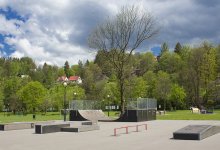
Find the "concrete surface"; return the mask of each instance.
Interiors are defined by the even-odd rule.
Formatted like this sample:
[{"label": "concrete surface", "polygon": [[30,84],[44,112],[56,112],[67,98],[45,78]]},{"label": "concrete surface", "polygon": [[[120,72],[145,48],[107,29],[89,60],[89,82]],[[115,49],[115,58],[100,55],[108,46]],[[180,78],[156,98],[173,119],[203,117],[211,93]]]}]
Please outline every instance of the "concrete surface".
[{"label": "concrete surface", "polygon": [[[139,123],[131,122],[99,122],[100,130],[91,131],[87,132],[76,133],[70,132],[61,132],[46,134],[34,134],[34,129],[30,129],[9,131],[0,132],[0,150],[219,150],[220,144],[220,134],[217,134],[200,141],[182,140],[176,140],[172,139],[173,135],[173,132],[188,125],[220,125],[220,121],[167,121],[155,120],[157,121],[137,122]],[[129,134],[123,134],[126,132],[122,130],[120,136],[113,136],[113,129],[119,127],[129,125],[145,124],[146,122],[148,125],[148,130],[140,127],[140,132],[132,132],[131,133],[129,129]],[[134,131],[135,129],[130,128]]]}]

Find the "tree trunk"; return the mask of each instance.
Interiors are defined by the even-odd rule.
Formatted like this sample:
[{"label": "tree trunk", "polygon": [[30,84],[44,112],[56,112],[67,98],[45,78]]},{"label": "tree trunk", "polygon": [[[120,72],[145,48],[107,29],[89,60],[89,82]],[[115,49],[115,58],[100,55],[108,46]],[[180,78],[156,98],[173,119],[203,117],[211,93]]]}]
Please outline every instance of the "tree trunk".
[{"label": "tree trunk", "polygon": [[165,115],[166,107],[166,100],[164,98],[164,113]]},{"label": "tree trunk", "polygon": [[123,81],[119,81],[120,91],[120,95],[121,109],[121,115],[124,114],[125,110],[125,106],[124,95],[124,82]]},{"label": "tree trunk", "polygon": [[35,108],[33,108],[33,119],[36,119]]}]

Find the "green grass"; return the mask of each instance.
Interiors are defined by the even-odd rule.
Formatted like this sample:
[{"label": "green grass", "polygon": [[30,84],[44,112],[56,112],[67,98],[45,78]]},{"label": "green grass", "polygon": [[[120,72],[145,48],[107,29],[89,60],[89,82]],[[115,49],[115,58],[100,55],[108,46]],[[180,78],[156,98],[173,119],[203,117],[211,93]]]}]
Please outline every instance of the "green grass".
[{"label": "green grass", "polygon": [[157,115],[157,119],[160,120],[220,120],[220,110],[214,110],[214,113],[212,114],[200,114],[196,113],[192,114],[193,113],[189,110],[178,110],[176,111],[168,112],[167,111],[165,115]]},{"label": "green grass", "polygon": [[[61,113],[59,112],[49,112],[45,115],[40,114],[42,113],[36,114],[36,119],[33,119],[33,118],[32,114],[22,115],[14,115],[11,113],[5,113],[1,112],[0,115],[0,124],[3,123],[20,122],[33,122],[40,121],[57,120],[63,120],[63,116],[59,114]],[[109,116],[113,118],[117,118],[119,114],[118,112],[114,111],[110,111],[109,114]],[[108,112],[107,111],[103,112],[107,115],[108,115]],[[67,118],[68,120],[68,115]]]},{"label": "green grass", "polygon": [[[165,115],[157,115],[157,119],[160,120],[220,120],[220,110],[215,110],[213,114],[198,114],[196,113],[192,114],[190,110],[176,110],[178,111],[173,111],[171,112],[167,111]],[[32,122],[39,121],[58,120],[63,120],[63,116],[59,114],[61,113],[59,112],[49,112],[45,115],[39,114],[36,115],[36,119],[35,120],[32,118],[32,114],[24,115],[26,116],[20,115],[13,115],[11,112],[9,116],[9,113],[0,113],[0,123],[20,122]],[[109,114],[110,118],[111,117],[117,118],[119,114],[117,111],[110,111]],[[103,112],[107,115],[108,115],[108,112],[107,111]]]},{"label": "green grass", "polygon": [[[109,111],[109,118],[110,117],[114,118],[118,118],[120,113],[119,111]],[[108,111],[104,111],[105,115],[107,115],[108,117]]]},{"label": "green grass", "polygon": [[60,115],[60,112],[49,112],[45,115],[40,114],[36,114],[36,119],[31,118],[33,117],[32,114],[22,115],[14,115],[11,113],[0,113],[0,123],[4,123],[17,122],[30,122],[28,121],[32,122],[39,121],[56,120],[60,120],[63,119],[63,116]]}]

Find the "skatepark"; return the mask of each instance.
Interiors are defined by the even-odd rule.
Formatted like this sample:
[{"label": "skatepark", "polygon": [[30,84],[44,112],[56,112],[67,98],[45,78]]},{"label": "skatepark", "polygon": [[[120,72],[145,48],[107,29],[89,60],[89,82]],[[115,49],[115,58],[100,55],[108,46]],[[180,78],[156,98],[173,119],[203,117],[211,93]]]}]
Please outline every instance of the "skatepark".
[{"label": "skatepark", "polygon": [[[69,117],[70,121],[63,121],[59,120],[35,123],[24,123],[6,124],[0,128],[6,131],[0,131],[0,150],[46,150],[50,149],[57,150],[63,149],[68,150],[76,149],[77,150],[122,150],[141,150],[145,149],[156,150],[160,149],[169,150],[186,150],[184,149],[193,150],[208,150],[206,149],[215,150],[219,149],[220,145],[219,138],[220,140],[220,127],[219,129],[220,121],[214,121],[176,120],[157,120],[153,116],[157,114],[152,110],[157,104],[151,100],[146,102],[141,100],[137,103],[129,104],[127,107],[127,112],[117,119],[111,119],[100,110],[93,110],[91,103],[85,107],[84,105],[77,103],[73,103],[72,109],[74,113],[71,115],[71,111]],[[198,135],[195,139],[194,135]],[[103,122],[99,120],[105,120]]]},{"label": "skatepark", "polygon": [[[60,132],[45,134],[35,134],[33,129],[18,130],[6,131],[0,132],[0,150],[47,150],[49,149],[58,150],[62,149],[69,150],[75,149],[80,150],[117,150],[121,149],[132,150],[141,150],[145,149],[156,150],[160,149],[169,150],[186,150],[184,149],[193,150],[208,150],[206,149],[214,150],[218,150],[220,145],[219,138],[220,140],[220,134],[216,134],[200,141],[196,140],[177,140],[173,139],[173,132],[190,124],[195,125],[199,124],[202,125],[219,125],[220,121],[183,121],[185,120],[177,121],[169,121],[155,120],[153,121],[149,121],[137,123],[138,122],[99,122],[100,130],[96,130],[87,132],[81,132],[77,133],[71,132]],[[114,133],[113,129],[118,127],[131,125],[135,125],[138,124],[147,124],[148,126],[147,130],[140,128],[139,132],[134,132],[136,131],[130,128],[127,135],[124,130],[119,131],[118,135],[116,136],[113,135]]]},{"label": "skatepark", "polygon": [[132,99],[128,101],[125,112],[122,114],[117,118],[111,118],[105,115],[103,111],[99,108],[101,108],[99,102],[95,101],[87,100],[75,100],[71,102],[70,109],[70,113],[69,120],[72,121],[83,121],[87,120],[94,121],[109,121],[128,122],[138,122],[143,121],[154,120],[156,119],[156,115],[157,103],[156,99],[142,98],[138,98],[136,99]]}]

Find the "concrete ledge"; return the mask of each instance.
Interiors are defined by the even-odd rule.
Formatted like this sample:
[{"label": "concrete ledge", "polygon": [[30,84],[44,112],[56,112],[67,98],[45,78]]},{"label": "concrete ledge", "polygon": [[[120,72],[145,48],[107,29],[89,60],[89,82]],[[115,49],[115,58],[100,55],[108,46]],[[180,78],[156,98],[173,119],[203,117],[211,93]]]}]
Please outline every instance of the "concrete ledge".
[{"label": "concrete ledge", "polygon": [[61,131],[64,132],[83,132],[95,130],[99,130],[100,128],[100,126],[98,125],[81,125],[83,126],[69,127],[65,127],[61,128]]},{"label": "concrete ledge", "polygon": [[18,122],[14,123],[2,124],[0,124],[0,130],[4,131],[15,130],[29,129],[34,128],[34,123],[30,122]]},{"label": "concrete ledge", "polygon": [[68,123],[52,123],[48,124],[36,124],[35,127],[35,133],[38,134],[43,134],[47,133],[60,132],[61,130],[61,128],[66,127],[70,127],[70,124]]},{"label": "concrete ledge", "polygon": [[220,126],[204,125],[190,125],[185,127],[181,129],[180,129],[173,133],[173,137],[174,139],[191,140],[201,140],[208,137],[218,133],[220,132]]}]

